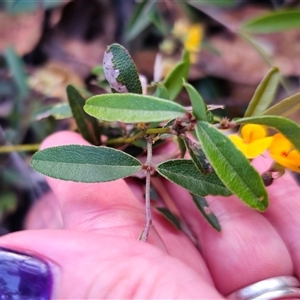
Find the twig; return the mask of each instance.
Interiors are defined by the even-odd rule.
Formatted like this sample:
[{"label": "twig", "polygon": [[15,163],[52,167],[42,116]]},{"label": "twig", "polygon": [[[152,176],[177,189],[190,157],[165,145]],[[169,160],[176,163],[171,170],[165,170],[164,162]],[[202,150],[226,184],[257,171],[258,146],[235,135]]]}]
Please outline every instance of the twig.
[{"label": "twig", "polygon": [[146,224],[142,234],[141,239],[143,241],[147,241],[148,236],[151,228],[152,220],[151,212],[150,193],[150,183],[152,164],[152,152],[153,138],[150,136],[151,137],[147,137],[147,159],[145,164],[146,174],[145,198],[146,218]]},{"label": "twig", "polygon": [[141,131],[139,132],[135,135],[131,137],[124,138],[124,137],[117,138],[108,140],[106,143],[106,145],[129,143],[131,143],[138,139],[142,138],[146,135],[169,133],[170,133],[170,128],[165,127],[163,128],[151,128],[144,131]]}]

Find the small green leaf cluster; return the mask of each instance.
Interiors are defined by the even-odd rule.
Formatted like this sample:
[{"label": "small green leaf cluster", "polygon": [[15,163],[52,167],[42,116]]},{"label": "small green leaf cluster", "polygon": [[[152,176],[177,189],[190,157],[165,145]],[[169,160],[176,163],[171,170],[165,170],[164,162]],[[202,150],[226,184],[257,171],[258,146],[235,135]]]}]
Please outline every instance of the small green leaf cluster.
[{"label": "small green leaf cluster", "polygon": [[[212,111],[208,107],[196,89],[190,84],[186,82],[189,68],[189,53],[185,51],[180,62],[173,69],[165,80],[157,84],[153,95],[142,95],[141,84],[134,63],[125,49],[116,43],[108,47],[105,59],[109,66],[109,79],[113,81],[112,93],[96,95],[85,100],[74,87],[68,86],[67,91],[70,106],[80,132],[93,146],[70,145],[45,149],[34,154],[32,158],[32,166],[38,171],[48,176],[60,179],[81,182],[103,182],[131,176],[145,169],[145,167],[138,158],[133,156],[126,150],[128,145],[143,147],[138,141],[149,138],[157,144],[163,143],[169,137],[177,139],[181,157],[175,156],[171,159],[153,164],[151,170],[170,181],[189,191],[197,208],[215,229],[221,229],[215,215],[207,210],[208,205],[203,197],[210,195],[228,196],[234,194],[242,201],[252,208],[263,211],[268,207],[268,195],[262,178],[244,155],[222,131],[222,126],[217,123]],[[270,108],[280,79],[278,68],[272,68],[259,85],[246,111],[244,118],[237,119],[230,125],[259,124],[273,128],[280,132],[292,142],[296,149],[300,150],[300,126],[286,117],[299,108],[299,94],[285,99]],[[175,102],[184,87],[191,101],[192,109]],[[115,89],[120,84],[126,91]],[[143,149],[137,154],[143,153]],[[193,135],[195,140],[190,139]]]}]

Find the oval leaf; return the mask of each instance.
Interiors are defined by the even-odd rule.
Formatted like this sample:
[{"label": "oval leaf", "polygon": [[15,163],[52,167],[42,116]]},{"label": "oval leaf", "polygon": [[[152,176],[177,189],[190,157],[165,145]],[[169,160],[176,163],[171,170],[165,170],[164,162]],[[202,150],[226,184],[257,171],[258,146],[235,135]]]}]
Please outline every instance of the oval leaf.
[{"label": "oval leaf", "polygon": [[263,114],[264,115],[276,115],[286,117],[290,115],[300,109],[300,93],[298,93],[288,98],[282,100],[278,103],[266,110]]},{"label": "oval leaf", "polygon": [[206,121],[207,119],[206,111],[207,111],[206,105],[197,90],[191,85],[185,82],[183,84],[187,91],[192,104],[193,112],[194,115],[197,120],[201,120]]},{"label": "oval leaf", "polygon": [[71,85],[67,86],[67,94],[69,103],[79,131],[84,138],[89,142],[95,145],[100,145],[101,142],[100,137],[101,132],[96,119],[87,114],[83,109],[84,103],[85,105],[85,100],[77,90],[76,88]]},{"label": "oval leaf", "polygon": [[126,49],[122,46],[116,43],[115,43],[108,47],[104,54],[103,63],[104,70],[105,76],[110,85],[113,92],[120,93],[133,93],[142,94],[142,88],[138,73],[135,65],[131,57]]},{"label": "oval leaf", "polygon": [[141,164],[139,160],[119,150],[107,147],[101,147],[77,145],[65,145],[67,146],[62,146],[45,149],[37,152],[33,155],[31,164],[35,170],[47,176],[63,180],[79,182],[102,182],[111,181],[129,176],[141,170]]},{"label": "oval leaf", "polygon": [[230,190],[248,205],[261,211],[265,210],[268,205],[268,196],[261,178],[257,171],[252,167],[248,160],[235,146],[228,137],[221,133],[213,126],[206,122],[198,121],[196,128],[196,134],[201,144],[202,148],[218,176]]},{"label": "oval leaf", "polygon": [[191,160],[183,159],[176,159],[174,160],[170,160],[162,163],[157,166],[157,170],[159,174],[178,185],[186,189],[192,193],[200,196],[213,195],[217,195],[228,196],[232,194],[224,185],[220,180],[214,171],[206,175],[201,174],[194,164]]},{"label": "oval leaf", "polygon": [[273,100],[277,89],[280,78],[280,76],[278,68],[274,67],[267,74],[263,79],[257,88],[252,98],[244,115],[244,117],[247,117],[260,115],[268,108],[270,104]]},{"label": "oval leaf", "polygon": [[241,30],[244,31],[254,33],[269,33],[287,30],[296,28],[295,29],[300,27],[300,10],[289,10],[285,11],[279,11],[265,14],[247,21],[241,25]]},{"label": "oval leaf", "polygon": [[170,98],[168,99],[173,100],[177,97],[177,96],[181,90],[183,85],[182,79],[186,80],[188,75],[190,65],[189,52],[185,51],[184,51],[182,59],[182,61],[177,64],[171,71],[165,79],[163,83],[167,90]]},{"label": "oval leaf", "polygon": [[275,129],[282,133],[285,137],[291,141],[296,148],[300,151],[300,126],[296,123],[290,120],[283,117],[277,116],[273,116],[266,115],[258,117],[253,117],[245,118],[234,120],[237,124],[259,124],[267,126]]},{"label": "oval leaf", "polygon": [[149,122],[162,121],[179,117],[185,114],[185,109],[180,105],[176,103],[151,96],[126,93],[127,94],[106,94],[94,96],[88,99],[85,104],[84,109],[87,113],[101,120],[110,121],[118,121],[128,123]]}]

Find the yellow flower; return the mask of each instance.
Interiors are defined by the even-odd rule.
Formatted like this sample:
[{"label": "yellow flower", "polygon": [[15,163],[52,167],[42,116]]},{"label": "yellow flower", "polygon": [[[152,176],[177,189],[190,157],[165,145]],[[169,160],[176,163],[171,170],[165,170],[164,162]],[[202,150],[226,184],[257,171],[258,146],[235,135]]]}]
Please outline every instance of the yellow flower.
[{"label": "yellow flower", "polygon": [[296,150],[291,142],[280,133],[278,133],[273,136],[273,139],[269,149],[271,157],[279,164],[293,171],[300,173],[300,152]]},{"label": "yellow flower", "polygon": [[229,135],[229,137],[238,149],[249,159],[251,159],[262,154],[266,150],[267,150],[271,143],[273,137],[267,137],[267,129],[263,126],[255,124],[247,124],[242,127],[241,132],[241,137],[237,135]]},{"label": "yellow flower", "polygon": [[182,41],[183,44],[185,49],[190,52],[190,58],[192,63],[196,63],[198,54],[200,52],[201,44],[203,37],[203,25],[199,23],[191,24],[185,20],[180,20],[175,23],[175,24],[172,32],[175,37]]},{"label": "yellow flower", "polygon": [[184,45],[185,49],[191,52],[199,52],[202,39],[203,35],[203,26],[202,28],[201,24],[192,24],[188,29],[188,31],[186,36],[184,39]]}]

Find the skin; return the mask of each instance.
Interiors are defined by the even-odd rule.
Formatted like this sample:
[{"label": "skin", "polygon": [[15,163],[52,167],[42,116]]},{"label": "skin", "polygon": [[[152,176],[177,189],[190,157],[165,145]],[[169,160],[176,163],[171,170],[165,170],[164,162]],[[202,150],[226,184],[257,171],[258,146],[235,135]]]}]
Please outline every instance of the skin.
[{"label": "skin", "polygon": [[[264,214],[249,208],[235,197],[207,197],[211,210],[217,215],[222,227],[222,232],[218,233],[208,225],[195,207],[186,191],[166,181],[164,184],[194,237],[196,246],[182,231],[178,231],[160,215],[153,210],[153,226],[147,243],[136,240],[144,227],[145,215],[141,188],[130,180],[120,180],[106,183],[86,184],[63,181],[47,178],[53,192],[45,196],[29,215],[27,221],[27,230],[6,235],[0,238],[0,246],[34,254],[47,259],[53,263],[54,281],[53,298],[57,299],[144,298],[219,299],[246,285],[274,276],[289,275],[300,277],[300,241],[299,236],[300,220],[299,216],[300,208],[299,188],[290,174],[288,172],[267,188],[270,199],[270,206]],[[50,136],[44,141],[42,148],[66,144],[87,144],[78,134],[70,132],[61,132]],[[265,171],[272,161],[265,157],[260,157],[252,162],[259,172]]]}]

